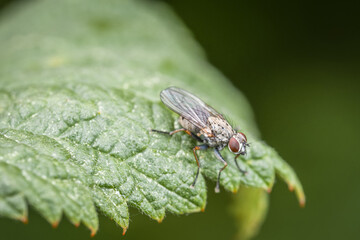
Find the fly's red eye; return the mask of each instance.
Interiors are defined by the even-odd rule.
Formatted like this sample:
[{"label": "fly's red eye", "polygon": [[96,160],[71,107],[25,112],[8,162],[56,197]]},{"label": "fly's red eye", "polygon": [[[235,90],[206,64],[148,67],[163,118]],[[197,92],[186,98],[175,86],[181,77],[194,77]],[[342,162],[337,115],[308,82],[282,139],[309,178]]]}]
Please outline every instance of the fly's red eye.
[{"label": "fly's red eye", "polygon": [[238,141],[233,137],[232,136],[228,144],[230,150],[235,153],[239,151],[240,146]]}]

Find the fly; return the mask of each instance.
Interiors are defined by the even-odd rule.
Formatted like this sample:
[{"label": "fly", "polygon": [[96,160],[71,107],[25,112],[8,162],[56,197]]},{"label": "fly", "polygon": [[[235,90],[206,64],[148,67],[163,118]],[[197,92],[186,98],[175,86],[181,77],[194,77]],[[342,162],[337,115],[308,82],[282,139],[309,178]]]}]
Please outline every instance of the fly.
[{"label": "fly", "polygon": [[246,171],[240,168],[237,162],[237,157],[246,154],[246,149],[249,145],[245,134],[241,132],[236,132],[224,117],[211,107],[192,94],[182,89],[175,87],[171,87],[164,90],[160,93],[160,97],[163,103],[169,108],[180,115],[179,120],[178,121],[183,128],[168,132],[151,129],[154,132],[171,135],[180,132],[184,132],[203,144],[193,147],[193,153],[198,166],[197,172],[194,180],[190,187],[194,187],[198,178],[200,167],[200,163],[196,153],[197,150],[205,150],[213,147],[216,158],[223,163],[223,167],[219,170],[216,184],[215,193],[220,191],[219,185],[221,173],[228,165],[220,153],[223,148],[227,146],[231,152],[235,154],[235,158],[234,159],[237,167],[241,173],[246,174]]}]

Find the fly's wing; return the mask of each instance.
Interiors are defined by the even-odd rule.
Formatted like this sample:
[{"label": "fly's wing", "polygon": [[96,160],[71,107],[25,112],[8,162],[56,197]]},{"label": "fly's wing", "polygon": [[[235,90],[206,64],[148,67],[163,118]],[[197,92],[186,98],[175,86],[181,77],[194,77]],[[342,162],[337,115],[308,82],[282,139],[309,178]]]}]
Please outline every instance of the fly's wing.
[{"label": "fly's wing", "polygon": [[212,108],[206,104],[201,100],[192,94],[182,89],[174,87],[171,87],[166,89],[161,92],[160,97],[163,103],[172,110],[185,118],[197,127],[201,129],[207,127],[206,123],[210,116],[216,116],[224,118]]}]

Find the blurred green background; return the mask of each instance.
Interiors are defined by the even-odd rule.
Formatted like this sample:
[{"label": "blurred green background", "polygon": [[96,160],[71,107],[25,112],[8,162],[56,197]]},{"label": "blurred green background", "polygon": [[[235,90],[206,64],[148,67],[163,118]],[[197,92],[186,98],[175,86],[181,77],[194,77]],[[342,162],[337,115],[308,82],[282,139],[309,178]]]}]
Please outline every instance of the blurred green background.
[{"label": "blurred green background", "polygon": [[[317,1],[244,1],[166,0],[169,4],[190,29],[197,40],[204,48],[211,63],[219,69],[247,96],[253,107],[263,139],[277,150],[281,155],[296,171],[303,184],[307,197],[307,206],[303,209],[299,208],[294,195],[288,192],[286,185],[279,180],[270,196],[270,206],[267,218],[259,234],[255,239],[354,239],[360,236],[359,220],[360,210],[359,204],[360,194],[359,179],[360,161],[360,70],[359,66],[360,60],[360,21],[356,3]],[[130,227],[125,237],[121,237],[121,229],[104,217],[100,217],[100,229],[94,239],[124,238],[129,239],[233,239],[236,227],[230,214],[232,194],[223,192],[219,196],[210,191],[206,212],[186,216],[178,216],[168,215],[160,225],[132,209]],[[36,212],[31,210],[28,225],[6,219],[0,219],[0,239],[50,239],[89,239],[89,231],[82,226],[77,229],[64,219],[55,231]],[[13,1],[0,1],[0,16]],[[209,183],[209,189],[213,189],[213,183]]]}]

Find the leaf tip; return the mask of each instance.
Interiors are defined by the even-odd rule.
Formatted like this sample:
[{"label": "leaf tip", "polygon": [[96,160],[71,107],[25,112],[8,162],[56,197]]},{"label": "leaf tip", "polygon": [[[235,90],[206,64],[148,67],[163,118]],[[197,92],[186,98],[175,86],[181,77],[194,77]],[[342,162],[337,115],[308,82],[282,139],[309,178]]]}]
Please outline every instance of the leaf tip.
[{"label": "leaf tip", "polygon": [[123,232],[122,235],[124,236],[126,234],[127,228],[123,228]]},{"label": "leaf tip", "polygon": [[28,224],[28,220],[27,216],[24,216],[19,219],[19,220],[25,224]]},{"label": "leaf tip", "polygon": [[58,227],[59,223],[59,221],[56,221],[51,224],[54,229]]},{"label": "leaf tip", "polygon": [[164,218],[163,216],[162,218],[158,219],[157,220],[158,223],[162,223],[162,222]]},{"label": "leaf tip", "polygon": [[201,209],[201,212],[205,212],[205,207],[204,205]]},{"label": "leaf tip", "polygon": [[74,225],[77,229],[80,225],[80,222],[76,222],[75,224],[74,222]]},{"label": "leaf tip", "polygon": [[264,190],[268,191],[266,192],[270,194],[272,191],[272,187],[270,187]]},{"label": "leaf tip", "polygon": [[299,200],[299,204],[301,208],[304,208],[306,204],[306,199],[304,195],[300,197]]},{"label": "leaf tip", "polygon": [[288,182],[288,187],[289,191],[293,192],[294,190],[294,185],[292,185],[292,184]]},{"label": "leaf tip", "polygon": [[96,232],[96,230],[92,228],[91,229],[90,228],[91,232],[90,236],[93,237],[95,236]]}]

